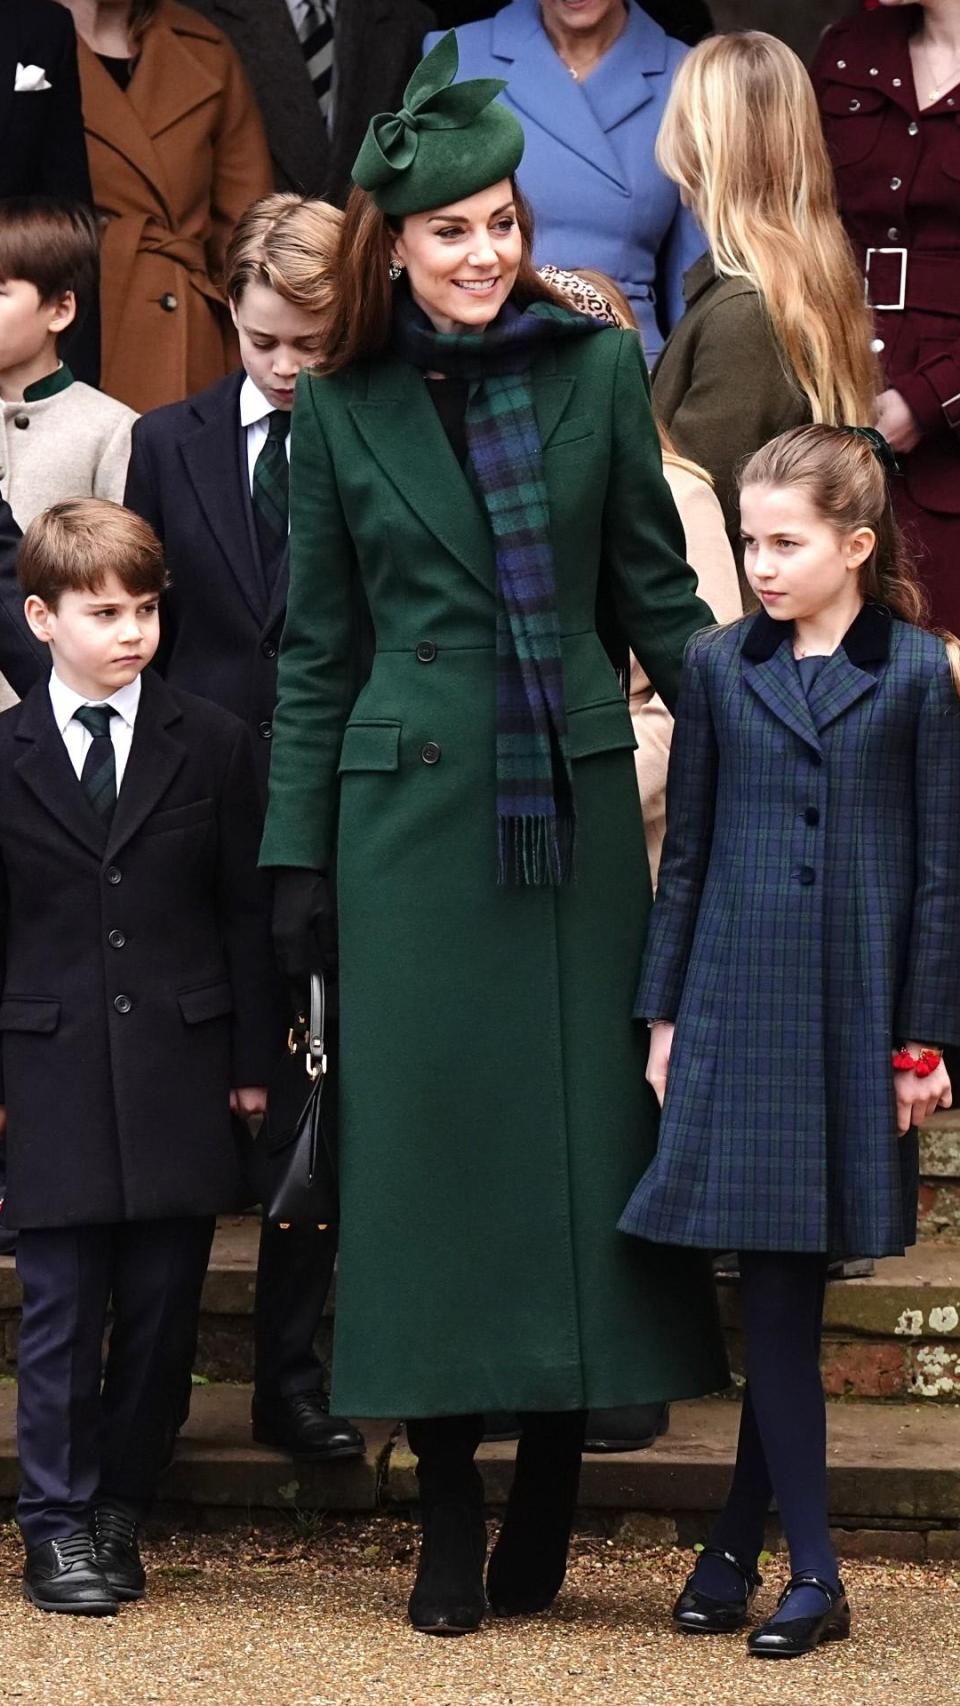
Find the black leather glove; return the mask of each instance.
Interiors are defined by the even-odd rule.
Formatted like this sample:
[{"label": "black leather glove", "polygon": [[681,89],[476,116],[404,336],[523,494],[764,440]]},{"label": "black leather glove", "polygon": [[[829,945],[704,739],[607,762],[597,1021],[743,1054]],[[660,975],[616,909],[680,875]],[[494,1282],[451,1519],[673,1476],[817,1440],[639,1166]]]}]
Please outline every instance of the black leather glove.
[{"label": "black leather glove", "polygon": [[321,970],[326,978],[335,978],[337,970],[337,934],[334,884],[326,873],[308,869],[283,867],[274,870],[273,927],[274,947],[281,970],[295,989],[304,990],[312,973]]}]

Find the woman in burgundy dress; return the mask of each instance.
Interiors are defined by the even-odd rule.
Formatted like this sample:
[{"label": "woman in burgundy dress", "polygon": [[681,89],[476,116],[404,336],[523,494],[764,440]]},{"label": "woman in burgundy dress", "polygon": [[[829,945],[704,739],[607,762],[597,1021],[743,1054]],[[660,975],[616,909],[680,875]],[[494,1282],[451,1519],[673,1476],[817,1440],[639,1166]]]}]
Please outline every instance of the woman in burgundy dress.
[{"label": "woman in burgundy dress", "polygon": [[894,483],[899,518],[916,552],[918,569],[930,592],[935,621],[955,630],[960,624],[960,0],[881,0],[879,7],[834,25],[823,37],[812,71],[837,180],[841,212],[865,275],[868,299],[875,311],[876,348],[884,367],[886,386],[879,399],[877,424],[897,451],[904,477]]}]

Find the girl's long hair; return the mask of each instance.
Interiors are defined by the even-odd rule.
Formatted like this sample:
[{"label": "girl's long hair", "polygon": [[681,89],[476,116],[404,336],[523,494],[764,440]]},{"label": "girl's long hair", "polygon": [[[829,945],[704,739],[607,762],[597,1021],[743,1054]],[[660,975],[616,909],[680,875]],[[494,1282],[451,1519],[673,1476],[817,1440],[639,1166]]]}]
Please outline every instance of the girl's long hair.
[{"label": "girl's long hair", "polygon": [[139,50],[143,38],[159,8],[160,0],[131,0],[128,16],[128,25],[134,47]]},{"label": "girl's long hair", "polygon": [[[389,274],[392,245],[403,221],[391,223],[366,190],[354,186],[345,208],[336,267],[338,296],[332,311],[327,349],[319,370],[324,374],[336,372],[355,361],[382,353],[390,343],[393,308],[393,286]],[[533,221],[531,209],[514,182],[512,186],[518,224],[523,241],[522,259],[510,299],[521,309],[538,300],[563,306],[565,300],[539,276],[532,261]]]},{"label": "girl's long hair", "polygon": [[895,519],[887,475],[870,442],[853,428],[816,425],[793,428],[770,441],[748,459],[739,474],[739,490],[749,485],[802,488],[818,515],[840,533],[868,527],[876,536],[876,545],[859,572],[862,596],[887,608],[896,618],[936,633],[944,642],[955,687],[960,697],[960,642],[951,632],[931,627],[927,597],[915,573],[903,536]]},{"label": "girl's long hair", "polygon": [[[707,38],[679,64],[657,141],[657,159],[665,172],[679,187],[704,230],[718,275],[748,279],[764,303],[786,372],[806,396],[814,422],[873,421],[879,384],[878,368],[870,347],[873,331],[862,282],[837,212],[833,176],[812,84],[802,62],[786,44],[763,32],[746,31]],[[735,407],[735,352],[731,352],[731,396]]]}]

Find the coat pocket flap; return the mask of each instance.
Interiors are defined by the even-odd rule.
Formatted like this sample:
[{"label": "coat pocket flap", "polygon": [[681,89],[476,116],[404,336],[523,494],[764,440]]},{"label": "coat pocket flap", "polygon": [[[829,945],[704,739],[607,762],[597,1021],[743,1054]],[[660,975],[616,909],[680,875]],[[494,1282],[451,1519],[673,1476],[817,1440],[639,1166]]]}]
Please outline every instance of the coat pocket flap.
[{"label": "coat pocket flap", "polygon": [[32,1032],[49,1034],[55,1032],[59,1025],[61,1005],[58,1000],[40,997],[10,996],[0,1001],[0,1031]]},{"label": "coat pocket flap", "polygon": [[399,766],[399,744],[401,725],[397,722],[381,722],[350,723],[345,729],[339,763],[339,772],[350,771],[396,771]]},{"label": "coat pocket flap", "polygon": [[178,1001],[183,1020],[189,1024],[201,1023],[208,1020],[228,1016],[233,1010],[233,999],[231,985],[227,982],[219,982],[178,993]]},{"label": "coat pocket flap", "polygon": [[822,110],[832,117],[859,117],[865,114],[870,115],[880,111],[887,103],[887,96],[880,91],[829,83],[820,91],[819,98]]},{"label": "coat pocket flap", "polygon": [[637,744],[628,705],[623,697],[568,711],[569,750],[571,758],[577,759],[605,751],[624,748],[635,749]]}]

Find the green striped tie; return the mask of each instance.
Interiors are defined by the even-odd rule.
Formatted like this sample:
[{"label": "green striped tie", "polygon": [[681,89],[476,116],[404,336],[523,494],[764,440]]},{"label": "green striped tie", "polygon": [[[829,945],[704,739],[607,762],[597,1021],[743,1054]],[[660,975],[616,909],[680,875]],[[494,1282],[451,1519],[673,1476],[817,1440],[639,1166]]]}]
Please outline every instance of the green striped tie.
[{"label": "green striped tie", "polygon": [[285,443],[290,427],[290,411],[272,411],[268,418],[268,435],[254,466],[252,498],[257,529],[264,565],[273,562],[286,544],[288,532],[289,502],[289,467]]},{"label": "green striped tie", "polygon": [[86,704],[75,710],[74,717],[93,737],[85,758],[80,778],[81,785],[97,815],[107,824],[111,820],[117,799],[116,753],[110,734],[111,719],[116,714],[110,706]]}]

